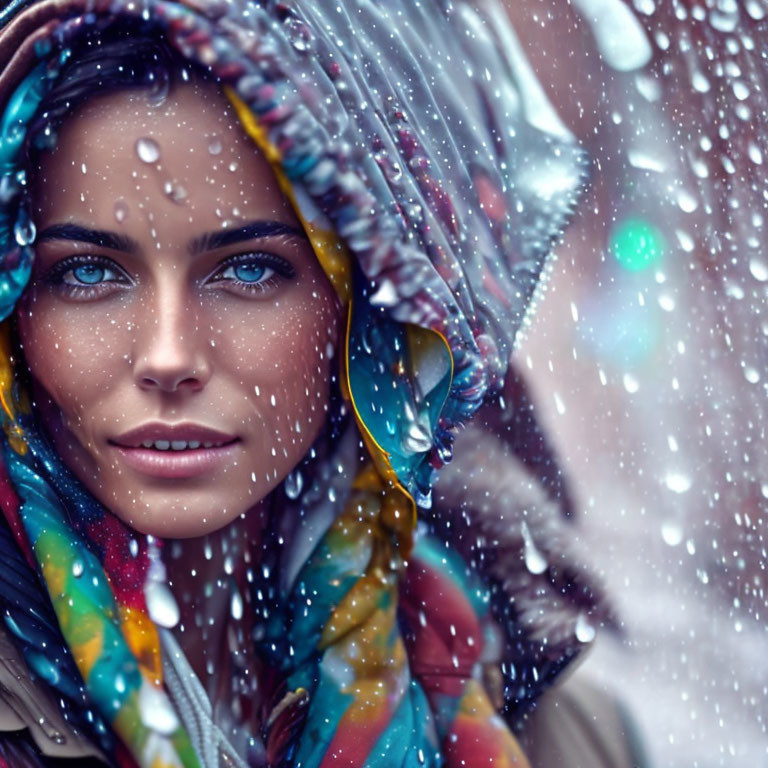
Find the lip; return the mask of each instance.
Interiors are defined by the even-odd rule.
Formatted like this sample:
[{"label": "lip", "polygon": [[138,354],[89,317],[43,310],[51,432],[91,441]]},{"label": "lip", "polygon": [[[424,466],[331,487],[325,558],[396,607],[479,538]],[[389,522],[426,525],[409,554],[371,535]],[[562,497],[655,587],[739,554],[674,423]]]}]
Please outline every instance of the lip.
[{"label": "lip", "polygon": [[[150,423],[124,433],[118,437],[109,441],[110,445],[129,467],[143,474],[158,478],[178,479],[189,478],[215,470],[224,464],[232,461],[239,446],[239,437],[201,425],[187,423],[174,425],[158,423]],[[171,449],[163,451],[141,446],[146,440],[192,441],[216,443],[213,447],[175,451]]]},{"label": "lip", "polygon": [[238,440],[237,436],[204,426],[192,423],[167,424],[159,422],[152,422],[140,426],[124,433],[117,437],[110,440],[112,444],[120,447],[137,449],[142,447],[143,442],[149,440],[188,441],[209,442],[222,445]]},{"label": "lip", "polygon": [[223,446],[180,451],[164,451],[142,448],[130,448],[114,445],[115,450],[129,467],[143,474],[159,478],[191,478],[214,470],[223,464],[232,461],[239,444],[235,442]]}]

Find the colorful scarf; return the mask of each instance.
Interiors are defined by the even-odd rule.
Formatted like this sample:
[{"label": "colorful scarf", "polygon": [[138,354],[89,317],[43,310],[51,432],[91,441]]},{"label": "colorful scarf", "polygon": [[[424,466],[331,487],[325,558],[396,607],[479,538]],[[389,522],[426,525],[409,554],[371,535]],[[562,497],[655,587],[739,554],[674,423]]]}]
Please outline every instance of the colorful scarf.
[{"label": "colorful scarf", "polygon": [[[499,704],[481,673],[495,646],[488,588],[451,551],[427,536],[414,537],[418,506],[429,507],[434,472],[451,459],[453,427],[465,422],[502,382],[510,353],[535,301],[551,244],[559,236],[584,179],[584,158],[545,100],[500,9],[492,3],[349,0],[341,3],[186,0],[41,0],[19,10],[0,35],[0,317],[9,317],[30,275],[36,231],[26,209],[23,145],[40,102],[83,34],[128,21],[143,23],[186,57],[209,68],[219,79],[247,131],[268,158],[312,241],[317,256],[347,308],[347,338],[342,363],[343,389],[370,458],[333,523],[286,594],[277,595],[263,650],[283,674],[283,696],[264,726],[269,765],[348,766],[528,765],[514,737],[498,714]],[[147,601],[156,587],[146,541],[119,522],[76,483],[37,426],[13,363],[10,321],[5,321],[0,352],[0,388],[5,430],[0,498],[18,557],[6,578],[5,618],[33,671],[55,689],[80,726],[92,733],[119,764],[156,768],[200,765],[163,687],[160,646]],[[55,613],[55,621],[41,609],[30,617],[25,583],[31,569],[40,573]]]}]

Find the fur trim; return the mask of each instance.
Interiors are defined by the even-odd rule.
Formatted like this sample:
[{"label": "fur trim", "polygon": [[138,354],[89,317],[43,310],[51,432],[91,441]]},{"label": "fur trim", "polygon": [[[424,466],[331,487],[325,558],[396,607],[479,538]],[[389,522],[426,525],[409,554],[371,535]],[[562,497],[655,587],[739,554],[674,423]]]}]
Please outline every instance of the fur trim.
[{"label": "fur trim", "polygon": [[[537,427],[549,471],[542,480],[527,450],[527,465],[515,451],[520,442],[496,428],[505,421],[498,402],[481,411],[478,420],[456,434],[454,460],[440,472],[435,487],[431,523],[436,532],[451,543],[492,588],[494,613],[506,638],[502,669],[506,682],[505,700],[513,710],[534,700],[591,641],[600,625],[617,630],[619,623],[598,582],[583,561],[574,542],[573,519],[564,511],[570,508],[560,474],[553,471],[554,459]],[[550,478],[559,476],[560,499],[552,498]],[[535,425],[531,412],[525,417]]]}]

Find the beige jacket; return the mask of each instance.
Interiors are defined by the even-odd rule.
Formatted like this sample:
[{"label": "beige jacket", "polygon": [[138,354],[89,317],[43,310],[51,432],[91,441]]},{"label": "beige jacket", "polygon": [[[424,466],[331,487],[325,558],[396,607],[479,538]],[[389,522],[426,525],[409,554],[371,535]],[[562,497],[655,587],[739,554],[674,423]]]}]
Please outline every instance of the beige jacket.
[{"label": "beige jacket", "polygon": [[[533,768],[642,768],[645,764],[635,745],[637,741],[631,726],[614,699],[587,681],[583,673],[577,670],[562,684],[551,689],[542,696],[533,714],[528,717],[520,738]],[[94,745],[80,736],[63,720],[55,700],[43,686],[32,681],[24,663],[5,630],[0,628],[0,740],[25,729],[39,750],[47,757],[71,760],[71,768],[81,768],[86,761],[96,759],[106,765],[110,764]]]}]

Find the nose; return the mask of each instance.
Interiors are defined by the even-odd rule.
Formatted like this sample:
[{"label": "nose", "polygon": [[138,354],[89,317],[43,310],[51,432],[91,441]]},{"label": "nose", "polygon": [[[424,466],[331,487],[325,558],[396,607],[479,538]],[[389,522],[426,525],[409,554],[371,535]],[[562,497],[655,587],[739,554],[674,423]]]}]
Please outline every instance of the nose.
[{"label": "nose", "polygon": [[149,306],[144,308],[144,316],[136,323],[132,354],[135,382],[141,389],[168,392],[187,391],[192,392],[201,390],[210,379],[211,367],[206,345],[199,332],[197,315],[191,303],[186,300],[177,286],[157,291]]}]

